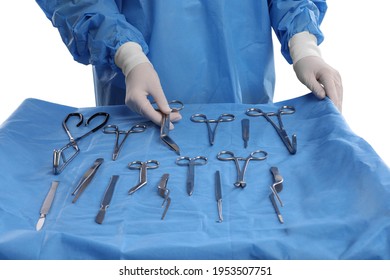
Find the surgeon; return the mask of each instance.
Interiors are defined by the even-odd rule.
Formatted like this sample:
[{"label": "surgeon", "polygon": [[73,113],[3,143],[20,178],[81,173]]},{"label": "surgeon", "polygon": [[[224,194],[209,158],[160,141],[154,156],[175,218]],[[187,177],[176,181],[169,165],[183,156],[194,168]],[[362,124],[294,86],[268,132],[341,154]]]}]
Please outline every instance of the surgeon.
[{"label": "surgeon", "polygon": [[[272,103],[274,91],[275,75],[272,36],[272,28],[281,44],[281,52],[289,64],[293,64],[293,68],[299,80],[305,85],[320,99],[328,96],[341,112],[342,102],[342,83],[339,73],[323,60],[318,45],[325,39],[319,27],[328,8],[325,0],[176,0],[81,0],[77,1],[61,0],[36,0],[46,15],[58,29],[63,41],[76,61],[85,64],[93,64],[96,105],[126,104],[130,109],[160,125],[161,114],[153,108],[150,101],[155,101],[161,112],[169,113],[170,109],[167,100],[177,99],[185,103]],[[181,118],[180,113],[172,113],[171,120],[175,121]]]}]

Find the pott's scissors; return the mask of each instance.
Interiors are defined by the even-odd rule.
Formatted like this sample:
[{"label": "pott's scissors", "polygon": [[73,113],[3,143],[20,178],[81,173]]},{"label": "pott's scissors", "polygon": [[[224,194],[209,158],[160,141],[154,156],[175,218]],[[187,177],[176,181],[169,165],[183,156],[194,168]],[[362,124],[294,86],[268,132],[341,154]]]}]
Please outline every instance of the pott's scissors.
[{"label": "pott's scissors", "polygon": [[273,176],[274,182],[270,187],[271,191],[271,193],[269,197],[274,208],[276,214],[280,223],[284,223],[284,221],[276,202],[275,197],[276,197],[282,207],[283,207],[283,203],[278,193],[282,191],[283,187],[283,178],[279,172],[279,169],[276,167],[271,167],[270,170]]},{"label": "pott's scissors", "polygon": [[[208,119],[206,115],[202,114],[195,114],[190,117],[191,121],[201,123],[206,123],[207,125],[209,139],[210,145],[213,145],[214,143],[217,128],[220,122],[230,122],[234,120],[235,116],[232,114],[228,114],[224,113],[226,114],[222,114],[217,118],[219,119]],[[215,123],[215,126],[213,131],[209,123]]]},{"label": "pott's scissors", "polygon": [[163,207],[165,203],[165,208],[161,218],[162,221],[164,219],[169,207],[171,202],[171,198],[169,197],[170,191],[167,187],[167,183],[169,178],[169,174],[167,172],[165,175],[164,173],[157,188],[159,194],[164,200],[161,206],[162,207]]},{"label": "pott's scissors", "polygon": [[[78,142],[82,139],[95,132],[104,126],[107,122],[109,118],[109,114],[104,112],[99,112],[94,114],[86,120],[85,126],[88,126],[92,120],[99,116],[103,116],[104,118],[101,123],[96,126],[81,136],[74,138],[71,133],[67,125],[68,120],[73,117],[77,117],[79,120],[76,126],[79,127],[84,121],[84,116],[80,113],[71,113],[67,115],[62,124],[63,127],[69,138],[69,142],[63,147],[59,149],[55,149],[53,153],[53,173],[57,174],[61,173],[64,168],[75,158],[80,151],[78,146]],[[69,148],[73,148],[74,151],[68,159],[65,155],[65,151]]]},{"label": "pott's scissors", "polygon": [[[247,115],[252,117],[263,116],[274,128],[291,154],[295,154],[297,150],[297,143],[296,134],[292,135],[292,141],[288,136],[286,131],[285,131],[281,117],[286,114],[291,114],[295,113],[295,108],[292,106],[283,106],[278,109],[278,112],[270,112],[264,113],[261,109],[257,108],[251,108],[246,111]],[[277,116],[279,126],[274,122],[273,122],[271,118],[269,118],[273,116]]]},{"label": "pott's scissors", "polygon": [[203,156],[197,156],[193,158],[187,157],[181,156],[183,157],[178,157],[176,161],[176,164],[180,166],[188,166],[187,183],[186,181],[188,195],[192,195],[194,190],[195,172],[195,166],[198,165],[203,165],[207,164],[207,158]]},{"label": "pott's scissors", "polygon": [[[128,136],[132,133],[140,133],[145,131],[147,127],[141,124],[137,124],[133,126],[128,130],[120,130],[118,126],[116,125],[107,125],[103,128],[103,132],[106,134],[115,134],[116,138],[112,159],[114,161],[116,160],[123,145]],[[125,135],[121,142],[119,144],[119,139],[121,134]]]},{"label": "pott's scissors", "polygon": [[[242,188],[246,187],[246,183],[244,180],[244,176],[248,165],[251,160],[265,160],[267,157],[267,152],[261,150],[257,150],[253,152],[246,158],[240,157],[236,157],[233,152],[229,151],[222,151],[217,154],[217,158],[222,161],[230,161],[230,160],[234,161],[236,167],[237,173],[237,181],[233,184],[237,187],[241,187]],[[245,161],[244,165],[242,169],[240,167],[239,161]]]},{"label": "pott's scissors", "polygon": [[138,169],[140,170],[139,177],[139,183],[135,186],[130,189],[128,193],[130,195],[134,193],[145,185],[147,184],[147,169],[154,169],[159,167],[159,162],[156,160],[149,160],[145,162],[139,161],[134,161],[128,164],[129,169]]},{"label": "pott's scissors", "polygon": [[[163,114],[162,112],[162,120],[161,124],[160,137],[162,141],[166,144],[179,155],[180,155],[180,150],[177,144],[170,138],[169,134],[170,128],[169,130],[170,122],[170,114]],[[178,112],[183,109],[184,105],[181,101],[175,100],[173,100],[168,103],[171,108],[171,112]]]}]

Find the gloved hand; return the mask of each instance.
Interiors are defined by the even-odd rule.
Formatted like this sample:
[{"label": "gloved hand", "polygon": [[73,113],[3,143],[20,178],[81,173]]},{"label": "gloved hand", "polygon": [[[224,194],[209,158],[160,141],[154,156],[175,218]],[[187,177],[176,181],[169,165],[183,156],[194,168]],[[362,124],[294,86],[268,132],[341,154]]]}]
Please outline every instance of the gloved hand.
[{"label": "gloved hand", "polygon": [[[143,52],[141,46],[138,44],[133,42],[129,42],[122,45],[117,51],[115,58],[115,63],[122,71],[125,76],[126,90],[125,104],[133,111],[145,117],[158,125],[161,125],[162,114],[158,111],[156,111],[149,101],[147,96],[152,96],[157,105],[158,108],[162,113],[169,114],[171,111],[160,83],[158,75],[149,60]],[[177,112],[172,112],[169,120],[173,122],[180,120],[182,116]],[[170,124],[170,128],[173,129],[173,124]]]},{"label": "gloved hand", "polygon": [[343,91],[341,77],[337,70],[328,65],[321,57],[320,51],[317,45],[317,41],[315,36],[310,34],[307,32],[303,32],[294,35],[291,39],[289,43],[290,54],[293,60],[293,67],[298,79],[312,91],[320,100],[327,96],[331,99],[340,112],[342,111],[342,107]]}]

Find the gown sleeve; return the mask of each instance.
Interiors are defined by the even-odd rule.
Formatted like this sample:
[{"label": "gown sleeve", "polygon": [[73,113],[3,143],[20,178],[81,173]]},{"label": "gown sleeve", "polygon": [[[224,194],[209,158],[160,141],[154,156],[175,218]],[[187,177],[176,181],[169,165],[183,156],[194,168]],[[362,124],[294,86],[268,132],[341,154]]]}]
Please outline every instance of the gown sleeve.
[{"label": "gown sleeve", "polygon": [[275,33],[281,44],[281,51],[286,60],[290,63],[292,63],[292,59],[289,52],[288,43],[292,36],[300,32],[307,31],[315,36],[316,36],[318,45],[322,42],[324,38],[323,34],[320,29],[320,25],[325,15],[327,8],[326,0],[315,0],[311,1],[307,0],[268,0],[269,9],[272,28],[273,28]]},{"label": "gown sleeve", "polygon": [[65,44],[75,60],[83,64],[101,65],[106,64],[110,65],[113,69],[117,68],[114,61],[116,50],[123,44],[130,41],[135,42],[140,44],[144,52],[148,53],[148,47],[140,31],[130,24],[120,10],[115,0],[84,0],[80,1],[52,0],[35,0],[52,23],[58,30]]}]

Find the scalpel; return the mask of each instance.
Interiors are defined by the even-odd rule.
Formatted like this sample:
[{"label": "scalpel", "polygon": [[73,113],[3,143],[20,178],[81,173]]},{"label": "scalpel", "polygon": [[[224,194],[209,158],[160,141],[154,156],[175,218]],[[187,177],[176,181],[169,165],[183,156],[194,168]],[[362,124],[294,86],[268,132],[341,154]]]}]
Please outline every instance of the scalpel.
[{"label": "scalpel", "polygon": [[40,210],[40,216],[38,221],[36,225],[36,229],[38,232],[42,228],[45,221],[46,215],[48,214],[52,204],[57,188],[59,184],[59,181],[53,181],[51,185],[51,187],[46,197]]},{"label": "scalpel", "polygon": [[102,200],[100,209],[95,219],[95,222],[99,224],[102,224],[103,221],[105,216],[106,211],[109,206],[114,192],[115,186],[119,178],[119,176],[117,175],[113,175],[111,178],[110,182],[105,192],[104,196]]},{"label": "scalpel", "polygon": [[218,214],[219,220],[217,221],[221,223],[223,221],[222,210],[222,188],[221,183],[220,172],[218,171],[216,171],[215,176],[215,192],[217,204],[218,210]]}]

